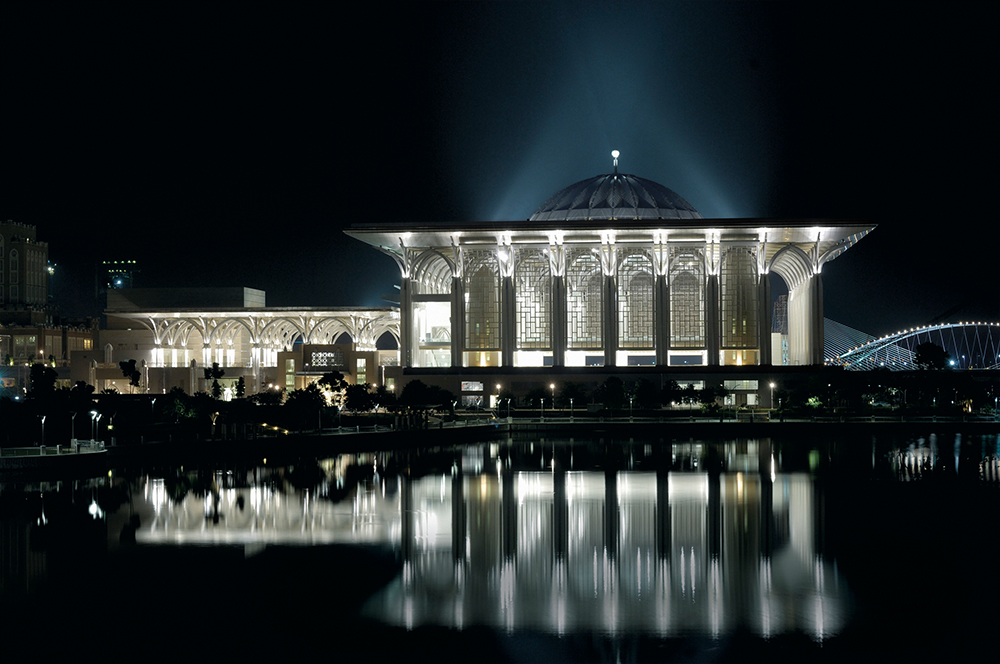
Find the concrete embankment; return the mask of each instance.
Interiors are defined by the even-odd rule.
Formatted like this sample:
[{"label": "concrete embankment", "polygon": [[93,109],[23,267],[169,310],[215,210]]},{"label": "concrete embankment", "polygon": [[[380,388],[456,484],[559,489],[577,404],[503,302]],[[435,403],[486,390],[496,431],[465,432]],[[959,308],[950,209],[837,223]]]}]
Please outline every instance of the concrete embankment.
[{"label": "concrete embankment", "polygon": [[112,447],[108,462],[113,466],[161,462],[265,460],[272,464],[296,458],[399,449],[445,446],[517,436],[561,437],[582,439],[588,437],[633,438],[687,437],[710,438],[755,438],[775,436],[832,436],[889,435],[918,436],[956,432],[971,434],[1000,434],[1000,421],[927,420],[902,421],[880,420],[835,420],[745,421],[672,418],[661,420],[578,418],[567,419],[528,419],[500,420],[466,424],[434,424],[425,429],[333,432],[294,434],[245,440],[190,440]]}]

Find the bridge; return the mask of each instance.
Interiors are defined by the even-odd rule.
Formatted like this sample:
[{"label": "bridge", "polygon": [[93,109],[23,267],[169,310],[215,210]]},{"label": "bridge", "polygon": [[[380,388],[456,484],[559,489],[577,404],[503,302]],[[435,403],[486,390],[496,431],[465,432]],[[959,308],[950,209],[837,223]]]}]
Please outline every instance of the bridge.
[{"label": "bridge", "polygon": [[[849,338],[849,334],[827,336],[827,364],[860,371],[884,368],[896,371],[905,371],[919,368],[915,363],[916,348],[921,344],[930,342],[942,347],[950,356],[951,365],[957,369],[1000,369],[1000,322],[957,322],[935,324],[901,330],[893,334],[867,340],[849,347],[843,340]],[[833,323],[830,327],[837,329],[837,324]]]}]

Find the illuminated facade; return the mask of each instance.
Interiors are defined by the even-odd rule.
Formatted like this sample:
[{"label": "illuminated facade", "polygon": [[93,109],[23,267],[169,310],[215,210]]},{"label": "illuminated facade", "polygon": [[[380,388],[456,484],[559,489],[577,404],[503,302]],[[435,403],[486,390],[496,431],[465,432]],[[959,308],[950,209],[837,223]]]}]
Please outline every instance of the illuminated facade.
[{"label": "illuminated facade", "polygon": [[[109,291],[108,330],[102,330],[98,346],[90,353],[74,353],[73,380],[83,380],[101,389],[110,387],[129,392],[117,362],[134,358],[142,369],[142,390],[164,393],[177,386],[190,393],[210,388],[202,369],[216,363],[225,370],[222,387],[231,387],[242,376],[249,394],[271,386],[298,390],[329,371],[341,371],[350,382],[382,383],[385,366],[397,365],[397,351],[377,349],[383,334],[398,340],[399,313],[394,307],[323,308],[265,307],[265,292],[254,289],[229,289],[126,289]],[[204,304],[199,307],[190,306],[195,300]]]},{"label": "illuminated facade", "polygon": [[400,363],[407,368],[512,367],[738,366],[772,364],[770,272],[779,275],[787,285],[790,364],[818,365],[823,363],[822,268],[874,228],[857,222],[782,221],[751,219],[705,219],[678,194],[652,181],[615,172],[579,182],[557,193],[526,221],[444,224],[404,227],[397,224],[358,224],[346,233],[389,254],[400,268]]}]

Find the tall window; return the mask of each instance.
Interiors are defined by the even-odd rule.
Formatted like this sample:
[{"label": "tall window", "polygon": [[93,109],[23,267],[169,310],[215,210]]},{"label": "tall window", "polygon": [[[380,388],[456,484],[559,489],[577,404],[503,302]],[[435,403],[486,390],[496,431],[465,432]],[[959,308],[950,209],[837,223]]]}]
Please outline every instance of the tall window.
[{"label": "tall window", "polygon": [[618,267],[618,290],[619,308],[618,315],[619,337],[619,347],[626,349],[648,349],[654,347],[653,337],[654,333],[653,266],[649,255],[642,249],[629,249],[621,255]]},{"label": "tall window", "polygon": [[756,262],[753,249],[748,247],[735,247],[725,250],[722,260],[720,276],[720,290],[721,344],[723,348],[754,348],[758,347],[757,312],[757,285]]},{"label": "tall window", "polygon": [[465,346],[467,350],[496,350],[500,348],[500,312],[499,271],[496,257],[492,251],[470,250],[464,252],[466,263],[464,272],[466,276],[466,335]]},{"label": "tall window", "polygon": [[601,323],[603,273],[598,255],[592,249],[568,249],[567,254],[566,295],[567,305],[567,344],[570,349],[578,350],[603,349],[602,321]]},{"label": "tall window", "polygon": [[19,257],[17,249],[12,249],[10,253],[10,283],[15,284],[19,283]]},{"label": "tall window", "polygon": [[540,249],[521,249],[518,253],[518,261],[515,274],[517,345],[518,349],[542,349],[546,350],[551,348],[551,282],[549,259]]},{"label": "tall window", "polygon": [[705,348],[705,282],[704,253],[700,248],[670,247],[669,259],[670,325],[670,348]]}]

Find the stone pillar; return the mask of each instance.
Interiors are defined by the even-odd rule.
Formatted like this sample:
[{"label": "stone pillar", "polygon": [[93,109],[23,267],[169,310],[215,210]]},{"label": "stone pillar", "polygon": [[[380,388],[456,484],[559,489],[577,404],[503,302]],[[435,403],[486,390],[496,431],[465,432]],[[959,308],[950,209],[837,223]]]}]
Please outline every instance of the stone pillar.
[{"label": "stone pillar", "polygon": [[504,367],[514,367],[514,361],[513,357],[516,343],[516,299],[513,278],[509,276],[504,276],[501,283],[501,362]]},{"label": "stone pillar", "polygon": [[708,366],[719,366],[719,350],[721,345],[719,311],[719,276],[715,274],[709,274],[707,280],[705,310],[705,323],[707,362]]},{"label": "stone pillar", "polygon": [[412,310],[411,291],[410,281],[408,277],[402,275],[400,287],[400,362],[402,367],[412,367],[412,320],[413,314]]},{"label": "stone pillar", "polygon": [[824,361],[824,319],[823,290],[821,274],[817,272],[810,280],[810,342],[811,346],[810,363],[816,365],[822,365]]},{"label": "stone pillar", "polygon": [[757,298],[758,296],[758,337],[759,353],[758,364],[763,365],[773,365],[772,359],[771,346],[771,292],[769,275],[765,273],[759,276]]},{"label": "stone pillar", "polygon": [[666,275],[658,275],[654,287],[654,345],[656,352],[656,365],[666,367],[669,363],[670,326],[669,293],[669,287]]},{"label": "stone pillar", "polygon": [[617,366],[616,354],[618,346],[618,318],[617,285],[615,276],[605,276],[602,301],[602,323],[604,342],[604,366]]},{"label": "stone pillar", "polygon": [[551,340],[553,356],[553,366],[560,367],[565,366],[565,352],[567,344],[567,308],[565,276],[552,276],[551,303]]},{"label": "stone pillar", "polygon": [[463,366],[465,331],[465,312],[464,283],[462,278],[453,276],[451,290],[451,318],[450,322],[451,332],[451,361],[453,369]]}]

